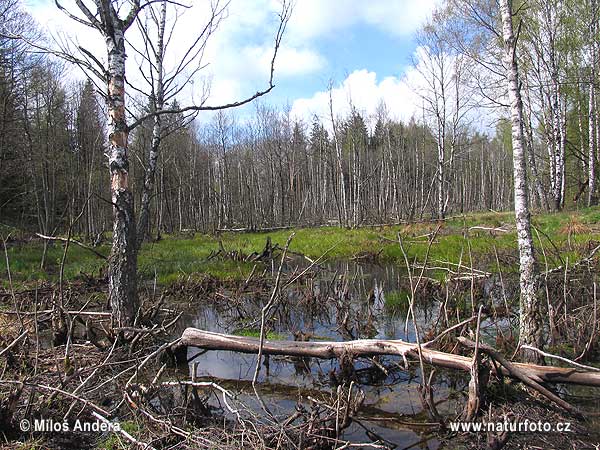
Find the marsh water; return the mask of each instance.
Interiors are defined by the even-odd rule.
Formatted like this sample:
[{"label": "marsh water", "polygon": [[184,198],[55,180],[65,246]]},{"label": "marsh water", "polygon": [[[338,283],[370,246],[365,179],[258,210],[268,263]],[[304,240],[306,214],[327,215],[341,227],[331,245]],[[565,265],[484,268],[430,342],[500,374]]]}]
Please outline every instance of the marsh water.
[{"label": "marsh water", "polygon": [[[414,323],[408,314],[410,284],[406,270],[397,265],[350,262],[346,261],[322,265],[319,270],[286,287],[270,315],[268,331],[269,339],[332,340],[337,341],[362,338],[400,339],[415,343]],[[414,365],[407,371],[402,358],[386,357],[375,360],[359,357],[355,362],[354,380],[366,396],[357,420],[345,432],[343,438],[353,442],[371,442],[370,437],[377,436],[403,448],[414,444],[414,448],[435,449],[439,446],[422,406],[418,392],[420,373]],[[273,413],[284,417],[293,412],[297,403],[310,404],[308,397],[317,398],[336,392],[338,361],[270,356],[262,365],[258,379],[260,393]],[[211,331],[254,336],[258,333],[261,308],[269,298],[269,293],[251,287],[243,290],[219,288],[211,296],[211,300],[190,297],[185,319],[180,321],[176,335],[189,326]],[[458,294],[448,290],[448,286],[428,278],[421,279],[415,296],[415,319],[422,334],[451,309],[454,321],[466,318],[484,297],[493,304],[503,305],[506,297],[506,284],[492,277],[479,284],[476,294],[471,288],[460,293],[462,307],[448,307],[448,297],[456,298]],[[202,351],[189,347],[190,371],[195,367],[197,379],[211,379],[239,394],[238,399],[251,409],[260,409],[251,385],[257,362],[257,356],[226,351]],[[469,378],[461,374],[437,370],[435,380],[435,398],[440,412],[448,414],[458,413],[464,405],[463,392]],[[507,318],[486,321],[482,327],[484,339],[493,339],[499,328],[506,330],[509,326]],[[289,276],[302,270],[301,262],[293,261],[284,267]]]}]

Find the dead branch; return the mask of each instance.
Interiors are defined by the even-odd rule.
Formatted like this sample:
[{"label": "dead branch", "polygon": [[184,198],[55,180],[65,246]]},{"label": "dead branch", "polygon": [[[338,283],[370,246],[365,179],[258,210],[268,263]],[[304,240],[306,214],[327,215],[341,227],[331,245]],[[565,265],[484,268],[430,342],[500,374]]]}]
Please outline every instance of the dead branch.
[{"label": "dead branch", "polygon": [[6,347],[0,351],[0,356],[1,356],[11,348],[16,345],[19,341],[25,337],[28,333],[29,332],[25,331],[23,333],[13,340],[13,342],[11,343]]},{"label": "dead branch", "polygon": [[100,258],[107,260],[108,258],[87,245],[75,240],[71,238],[69,239],[61,237],[55,236],[48,236],[38,233],[36,233],[37,236],[43,239],[52,241],[56,240],[64,242],[70,242],[93,253]]},{"label": "dead branch", "polygon": [[[394,355],[408,357],[415,361],[419,360],[417,345],[399,340],[371,339],[361,339],[341,342],[327,341],[306,342],[302,341],[275,341],[265,340],[263,346],[263,355],[279,355],[328,359],[339,358],[345,353],[350,353],[356,356]],[[209,350],[225,350],[253,354],[258,352],[260,340],[255,338],[216,333],[188,327],[183,333],[181,339],[178,344],[171,347],[174,353],[188,346],[197,347]],[[567,368],[521,363],[509,363],[535,382],[565,383],[600,387],[600,373]],[[470,372],[472,362],[472,358],[433,350],[420,346],[424,361],[431,365]],[[518,378],[506,368],[501,367],[497,370],[500,375]]]},{"label": "dead branch", "polygon": [[527,345],[521,345],[520,348],[537,352],[539,354],[544,357],[547,357],[552,359],[556,359],[584,370],[595,371],[600,372],[600,368],[595,367],[578,363],[567,358],[545,352],[537,348]]},{"label": "dead branch", "polygon": [[[138,447],[147,450],[155,450],[155,448],[146,443],[139,441],[126,431],[119,427],[118,430],[123,436],[133,444]],[[93,410],[92,415],[102,422],[106,424],[111,426],[111,429],[117,430],[115,426],[116,424],[111,422],[106,418],[94,411]]]},{"label": "dead branch", "polygon": [[575,407],[541,385],[514,363],[507,360],[498,352],[490,346],[482,343],[477,344],[463,337],[459,337],[458,339],[461,344],[470,348],[479,348],[479,350],[484,352],[504,367],[510,376],[519,380],[529,387],[537,391],[555,403],[576,416],[582,417],[581,412]]}]

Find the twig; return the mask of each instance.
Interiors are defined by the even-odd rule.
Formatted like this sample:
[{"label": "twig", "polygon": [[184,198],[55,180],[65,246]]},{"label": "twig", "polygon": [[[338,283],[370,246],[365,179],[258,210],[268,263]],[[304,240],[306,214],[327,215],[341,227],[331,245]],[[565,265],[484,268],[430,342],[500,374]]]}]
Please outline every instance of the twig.
[{"label": "twig", "polygon": [[531,350],[538,353],[542,356],[554,359],[556,359],[579,368],[594,371],[600,372],[600,368],[595,367],[578,363],[574,361],[567,358],[545,352],[535,347],[527,345],[521,345],[520,348],[522,349]]},{"label": "twig", "polygon": [[20,313],[20,309],[17,303],[14,288],[12,281],[12,276],[11,274],[9,258],[6,243],[7,239],[10,237],[10,233],[6,238],[2,237],[4,251],[8,278],[11,296],[12,298],[16,313],[18,319],[22,330],[25,328],[23,320]]},{"label": "twig", "polygon": [[429,341],[422,344],[421,345],[422,347],[426,347],[430,346],[437,341],[443,336],[456,329],[461,327],[470,322],[478,318],[476,317],[478,316],[473,316],[460,322],[448,328],[439,334],[433,339]]},{"label": "twig", "polygon": [[121,433],[125,438],[137,446],[142,447],[140,448],[151,450],[156,450],[151,445],[137,440],[130,434],[120,427],[119,423],[114,423],[110,421],[106,418],[94,411],[93,410],[92,415],[102,422],[108,425],[110,430]]},{"label": "twig", "polygon": [[159,354],[167,348],[171,347],[177,344],[181,339],[180,337],[174,341],[166,343],[161,346],[156,350],[150,354],[143,360],[141,364],[137,366],[135,372],[126,383],[125,388],[129,387],[137,375],[140,370],[146,365],[151,358]]},{"label": "twig", "polygon": [[583,351],[575,360],[576,361],[584,357],[590,349],[593,343],[596,334],[597,320],[597,284],[595,280],[593,283],[593,313],[592,330],[590,334],[590,337]]},{"label": "twig", "polygon": [[216,383],[212,382],[183,381],[166,381],[161,383],[161,385],[166,386],[172,386],[183,385],[195,387],[211,387],[221,392],[222,394],[223,401],[228,411],[237,416],[239,422],[243,423],[239,410],[233,408],[228,402],[227,397],[232,398],[233,400],[233,395],[227,390],[221,386]]},{"label": "twig", "polygon": [[1,356],[11,348],[17,344],[20,340],[28,334],[27,330],[26,332],[25,330],[23,333],[13,340],[13,342],[11,343],[6,347],[0,351],[0,356]]},{"label": "twig", "polygon": [[70,242],[83,248],[93,253],[100,258],[107,260],[108,258],[104,255],[98,252],[94,249],[85,244],[82,243],[71,238],[71,239],[55,236],[48,236],[38,233],[35,234],[43,239],[52,241],[55,240],[65,242]]},{"label": "twig", "polygon": [[81,397],[74,394],[55,387],[40,384],[10,380],[0,380],[0,383],[7,384],[21,385],[22,384],[28,386],[46,390],[53,392],[58,393],[82,402],[84,406],[88,406],[92,409],[109,417],[110,413],[109,412],[89,401]]},{"label": "twig", "polygon": [[259,373],[262,356],[265,337],[265,325],[266,315],[273,305],[277,297],[279,290],[281,275],[287,251],[295,233],[293,232],[288,238],[282,254],[274,287],[270,299],[264,306],[261,311],[261,320],[259,346],[255,370],[252,382],[253,389],[257,398],[267,413],[273,417],[272,414],[264,403],[257,389],[256,385]]}]

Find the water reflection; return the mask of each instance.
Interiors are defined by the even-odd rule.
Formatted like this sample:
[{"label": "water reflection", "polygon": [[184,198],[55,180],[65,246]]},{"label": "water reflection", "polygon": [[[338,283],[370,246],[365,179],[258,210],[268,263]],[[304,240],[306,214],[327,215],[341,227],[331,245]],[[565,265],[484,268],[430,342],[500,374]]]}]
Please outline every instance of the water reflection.
[{"label": "water reflection", "polygon": [[[409,286],[405,270],[394,265],[359,264],[349,261],[326,265],[316,276],[307,278],[287,288],[281,297],[270,324],[270,331],[276,339],[325,340],[340,340],[364,338],[401,339],[414,342],[415,332],[411,321],[407,324]],[[355,362],[355,377],[365,394],[364,406],[361,412],[365,423],[385,439],[403,446],[422,441],[416,448],[437,449],[440,443],[418,422],[427,422],[417,391],[419,377],[416,370],[404,370],[402,358],[386,357],[377,360],[359,359]],[[258,380],[261,392],[270,406],[284,414],[292,411],[298,401],[304,401],[308,391],[329,392],[335,387],[338,361],[269,356],[262,364]],[[184,325],[211,331],[228,333],[257,328],[257,319],[268,295],[258,295],[254,292],[237,292],[223,288],[212,302],[204,302],[189,312]],[[188,348],[188,359],[202,353],[191,361],[189,368],[196,367],[196,377],[203,379],[216,379],[235,390],[250,405],[255,404],[250,386],[257,362],[256,356],[226,351],[202,352],[198,349]],[[439,411],[453,412],[463,404],[453,399],[451,393],[455,387],[463,388],[466,381],[453,374],[439,372],[434,395],[440,402]],[[439,312],[441,301],[426,295],[416,299],[415,312],[417,325],[425,329]],[[351,426],[343,437],[356,442],[368,440],[367,432],[359,426]],[[385,366],[387,374],[377,367]],[[436,297],[443,299],[443,292]]]}]

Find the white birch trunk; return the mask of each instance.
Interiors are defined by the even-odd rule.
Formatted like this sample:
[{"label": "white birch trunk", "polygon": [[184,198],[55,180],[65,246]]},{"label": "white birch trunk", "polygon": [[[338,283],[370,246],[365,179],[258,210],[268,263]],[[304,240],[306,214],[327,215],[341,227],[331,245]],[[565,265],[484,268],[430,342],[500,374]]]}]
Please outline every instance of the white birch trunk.
[{"label": "white birch trunk", "polygon": [[[598,202],[596,190],[596,163],[597,147],[600,143],[596,135],[597,131],[600,135],[600,129],[596,127],[599,125],[596,121],[596,109],[595,88],[594,83],[596,80],[596,73],[594,65],[596,58],[596,43],[592,43],[591,50],[593,62],[590,75],[589,94],[588,125],[588,133],[589,131],[588,141],[588,206],[595,206]],[[590,37],[593,39],[596,34],[597,24],[593,19],[590,25]],[[593,16],[597,13],[597,5],[596,0],[591,0],[591,12]]]},{"label": "white birch trunk", "polygon": [[344,175],[342,151],[339,144],[333,110],[333,103],[331,89],[330,87],[329,100],[330,117],[332,125],[333,140],[336,154],[337,166],[339,174],[340,198],[339,202],[341,203],[342,211],[342,220],[344,222],[339,225],[348,227],[348,215],[346,199],[346,187]]},{"label": "white birch trunk", "polygon": [[597,204],[595,175],[596,177],[596,150],[595,129],[595,90],[593,82],[590,82],[589,91],[589,111],[588,115],[589,133],[588,164],[588,206],[593,206]]},{"label": "white birch trunk", "polygon": [[[149,234],[149,226],[150,204],[151,194],[154,188],[154,184],[157,163],[159,155],[162,133],[162,122],[161,115],[155,115],[153,119],[153,124],[151,146],[149,154],[149,158],[144,177],[144,181],[137,232],[138,248],[140,247],[145,239]],[[152,108],[156,111],[162,110],[164,105],[164,60],[164,37],[166,17],[166,1],[162,1],[161,5],[156,50],[155,67],[151,70],[156,71],[156,77],[154,93],[154,98],[152,102]]]},{"label": "white birch trunk", "polygon": [[443,135],[443,131],[442,133],[438,133],[438,143],[437,147],[438,155],[437,182],[437,211],[438,219],[444,219],[444,206],[445,202],[444,189],[444,179],[445,175],[444,166],[444,138],[439,136]]},{"label": "white birch trunk", "polygon": [[[518,67],[516,55],[516,44],[513,30],[511,5],[510,0],[500,0],[499,4],[502,18],[502,23],[504,47],[504,60],[506,71],[511,112],[513,153],[514,193],[516,223],[520,260],[520,343],[534,346],[540,348],[542,344],[542,337],[541,304],[536,294],[536,268],[533,242],[532,238],[529,207],[527,176],[524,149],[523,118],[523,107],[520,93]],[[524,356],[529,360],[538,360],[535,354],[529,353]]]}]

